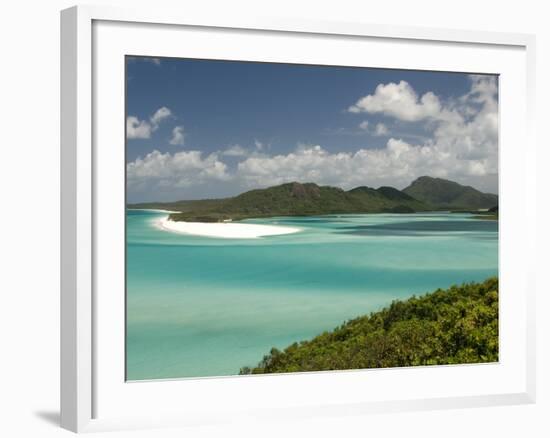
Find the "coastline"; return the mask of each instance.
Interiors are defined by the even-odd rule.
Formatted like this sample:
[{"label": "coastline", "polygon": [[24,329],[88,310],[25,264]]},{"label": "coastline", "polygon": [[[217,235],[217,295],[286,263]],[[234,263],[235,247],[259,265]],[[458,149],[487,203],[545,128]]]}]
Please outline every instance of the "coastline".
[{"label": "coastline", "polygon": [[[456,284],[418,296],[414,295],[404,300],[397,300],[375,312],[350,319],[332,330],[323,332],[307,340],[296,341],[281,350],[274,347],[254,366],[242,366],[238,374],[265,374],[312,371],[323,371],[441,365],[449,365],[499,362],[498,312],[499,292],[499,276],[492,276],[483,281]],[[464,313],[451,311],[457,307],[465,308]]]},{"label": "coastline", "polygon": [[251,239],[269,236],[292,234],[301,231],[301,228],[284,226],[226,222],[209,223],[197,222],[171,221],[167,216],[154,222],[156,226],[165,231],[183,234],[206,237],[230,239]]},{"label": "coastline", "polygon": [[158,209],[140,208],[127,208],[127,210],[136,211],[148,211],[160,213],[168,213],[166,214],[181,213],[178,211],[174,211],[162,209]]}]

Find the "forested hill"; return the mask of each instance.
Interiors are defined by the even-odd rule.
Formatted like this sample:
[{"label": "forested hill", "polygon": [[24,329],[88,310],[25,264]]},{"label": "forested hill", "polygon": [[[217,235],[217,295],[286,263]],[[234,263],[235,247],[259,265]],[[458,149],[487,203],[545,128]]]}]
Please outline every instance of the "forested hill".
[{"label": "forested hill", "polygon": [[408,213],[430,210],[432,207],[396,189],[389,187],[383,187],[376,189],[365,187],[359,187],[346,191],[336,187],[322,186],[312,183],[304,183],[292,182],[264,189],[252,190],[231,198],[222,199],[191,201],[183,201],[172,203],[161,203],[133,204],[129,208],[159,208],[181,212],[169,215],[171,219],[177,221],[193,221],[212,222],[276,216],[295,216],[356,213],[379,213],[383,212]]},{"label": "forested hill", "polygon": [[338,187],[320,186],[314,183],[305,183],[293,182],[263,189],[251,190],[231,198],[180,201],[163,203],[157,202],[127,205],[131,208],[150,208],[176,211],[169,217],[176,221],[188,221],[211,222],[278,216],[297,216],[356,213],[412,213],[421,211],[449,209],[454,210],[474,210],[498,206],[498,196],[483,193],[469,186],[463,186],[455,182],[425,176],[419,178],[403,191],[387,186],[376,188],[362,186],[346,191]]},{"label": "forested hill", "polygon": [[352,320],[330,332],[326,332],[310,340],[292,344],[281,352],[274,347],[257,366],[241,368],[240,374],[282,373],[287,372],[356,369],[426,365],[498,362],[498,278],[491,278],[481,283],[472,283],[436,291],[420,297],[413,297],[405,301],[394,301],[388,308]]},{"label": "forested hill", "polygon": [[440,178],[434,178],[427,176],[422,176],[411,183],[403,192],[423,202],[442,208],[471,210],[492,208],[498,205],[498,196],[493,194],[485,193],[481,192],[470,186],[465,186],[458,183]]}]

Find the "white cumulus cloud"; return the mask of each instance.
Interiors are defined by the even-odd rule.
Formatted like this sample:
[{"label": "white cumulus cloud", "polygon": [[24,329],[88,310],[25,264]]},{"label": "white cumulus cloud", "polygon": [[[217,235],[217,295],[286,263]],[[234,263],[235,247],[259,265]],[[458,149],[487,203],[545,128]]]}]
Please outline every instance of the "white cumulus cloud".
[{"label": "white cumulus cloud", "polygon": [[168,118],[172,115],[171,110],[168,108],[164,106],[160,108],[151,116],[150,120],[153,127],[158,127],[159,123]]},{"label": "white cumulus cloud", "polygon": [[160,123],[172,115],[171,110],[166,107],[161,107],[147,120],[141,120],[137,117],[132,115],[127,117],[126,126],[126,134],[128,139],[149,139],[152,133],[158,129]]},{"label": "white cumulus cloud", "polygon": [[173,189],[195,186],[208,181],[215,180],[221,181],[229,178],[226,164],[220,161],[217,154],[210,154],[205,156],[199,151],[182,151],[175,153],[165,153],[155,150],[143,158],[139,158],[127,164],[127,182],[130,190],[138,191],[145,188],[148,190],[165,187]]},{"label": "white cumulus cloud", "polygon": [[366,119],[365,121],[363,121],[359,124],[359,128],[363,130],[368,131],[369,127],[369,123]]},{"label": "white cumulus cloud", "polygon": [[400,140],[391,139],[385,149],[360,149],[355,152],[330,153],[319,145],[303,146],[288,154],[269,157],[251,157],[238,164],[237,178],[241,179],[248,187],[264,187],[292,181],[313,182],[341,187],[345,189],[367,184],[371,185],[404,184],[410,182],[411,174],[408,167],[403,165],[403,160],[412,158],[409,153],[414,147]]},{"label": "white cumulus cloud", "polygon": [[389,134],[389,130],[385,124],[381,123],[377,123],[377,124],[374,131],[374,135],[379,136],[385,136]]},{"label": "white cumulus cloud", "polygon": [[169,142],[172,145],[183,145],[184,143],[185,137],[184,126],[177,126],[173,128],[172,132],[172,136]]},{"label": "white cumulus cloud", "polygon": [[375,136],[385,136],[389,135],[389,130],[386,125],[382,123],[377,123],[372,129],[370,124],[369,121],[365,120],[366,121],[362,121],[359,125],[359,128],[363,131]]},{"label": "white cumulus cloud", "polygon": [[241,157],[245,156],[249,154],[249,151],[241,146],[237,144],[236,145],[232,145],[227,148],[220,153],[223,153],[221,154],[226,156]]},{"label": "white cumulus cloud", "polygon": [[149,122],[145,121],[140,121],[137,117],[133,116],[128,116],[127,119],[126,129],[127,139],[146,139],[150,138],[151,134],[152,128]]},{"label": "white cumulus cloud", "polygon": [[449,111],[443,108],[439,98],[432,91],[419,96],[408,82],[402,80],[398,83],[379,84],[376,88],[374,93],[361,98],[353,105],[348,108],[348,112],[357,113],[365,112],[373,114],[379,113],[405,121],[417,121],[431,118],[436,119],[447,118],[453,115]]}]

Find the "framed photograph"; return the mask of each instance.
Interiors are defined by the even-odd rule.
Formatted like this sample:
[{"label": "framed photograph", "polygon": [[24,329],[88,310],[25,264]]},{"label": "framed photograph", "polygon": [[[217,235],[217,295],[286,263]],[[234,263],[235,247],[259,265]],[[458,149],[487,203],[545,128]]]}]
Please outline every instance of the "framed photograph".
[{"label": "framed photograph", "polygon": [[534,402],[534,286],[531,260],[536,234],[535,145],[532,137],[534,40],[533,36],[250,17],[235,19],[172,11],[76,7],[62,11],[62,219],[61,424],[69,430],[81,431],[203,424],[264,419],[522,403]]}]

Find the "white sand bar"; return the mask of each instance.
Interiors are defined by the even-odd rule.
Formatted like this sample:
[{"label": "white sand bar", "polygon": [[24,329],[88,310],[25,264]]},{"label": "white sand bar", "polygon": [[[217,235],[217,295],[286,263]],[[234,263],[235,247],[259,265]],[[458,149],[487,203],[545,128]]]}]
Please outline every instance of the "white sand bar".
[{"label": "white sand bar", "polygon": [[167,218],[158,220],[157,225],[164,230],[179,233],[201,236],[219,238],[247,239],[267,236],[291,234],[300,231],[300,228],[291,227],[229,222],[227,223],[206,223],[194,222],[172,221]]}]

